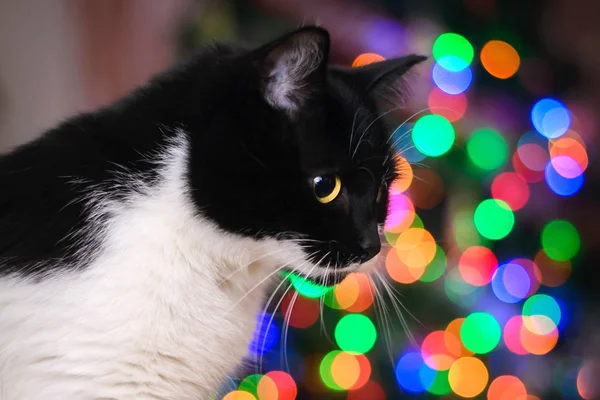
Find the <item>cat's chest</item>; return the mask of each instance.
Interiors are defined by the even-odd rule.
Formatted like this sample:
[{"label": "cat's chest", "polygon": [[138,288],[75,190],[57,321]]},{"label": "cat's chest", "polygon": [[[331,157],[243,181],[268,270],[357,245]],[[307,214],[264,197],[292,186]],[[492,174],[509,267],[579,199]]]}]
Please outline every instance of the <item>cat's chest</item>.
[{"label": "cat's chest", "polygon": [[[244,294],[232,295],[227,286],[219,285],[208,271],[222,266],[222,259],[187,248],[184,241],[174,238],[160,245],[124,240],[109,250],[83,272],[77,274],[57,276],[39,284],[0,281],[0,314],[0,348],[13,348],[14,354],[0,355],[0,375],[7,384],[0,383],[0,390],[26,393],[14,399],[37,398],[51,398],[54,393],[84,398],[88,395],[122,399],[165,398],[192,399],[203,398],[216,390],[227,375],[231,374],[247,352],[263,296],[260,288]],[[28,311],[27,318],[22,317],[23,309]],[[25,346],[22,337],[29,338]],[[71,374],[76,371],[81,380]]]}]

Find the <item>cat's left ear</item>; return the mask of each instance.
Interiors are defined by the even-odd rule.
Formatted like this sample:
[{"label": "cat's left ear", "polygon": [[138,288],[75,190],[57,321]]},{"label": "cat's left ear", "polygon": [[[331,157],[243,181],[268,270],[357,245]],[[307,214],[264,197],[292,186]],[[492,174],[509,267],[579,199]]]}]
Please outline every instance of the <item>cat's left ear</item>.
[{"label": "cat's left ear", "polygon": [[284,111],[291,115],[298,111],[312,95],[325,88],[330,39],[327,31],[318,27],[303,27],[281,38],[261,49],[259,65],[261,77],[261,91],[266,101],[273,107]]},{"label": "cat's left ear", "polygon": [[397,104],[404,99],[406,87],[405,81],[406,75],[413,67],[427,59],[427,57],[420,55],[410,55],[404,57],[389,59],[354,68],[337,68],[332,72],[339,75],[358,92],[361,96],[370,98],[374,100],[383,100],[393,104]]}]

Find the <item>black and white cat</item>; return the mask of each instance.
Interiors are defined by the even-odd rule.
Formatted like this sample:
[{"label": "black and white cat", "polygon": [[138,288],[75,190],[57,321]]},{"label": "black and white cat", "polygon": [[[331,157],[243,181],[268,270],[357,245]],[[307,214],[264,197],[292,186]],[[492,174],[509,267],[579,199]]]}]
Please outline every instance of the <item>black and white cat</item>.
[{"label": "black and white cat", "polygon": [[202,399],[210,397],[246,354],[269,280],[283,269],[317,280],[334,282],[369,263],[380,250],[378,227],[386,217],[388,184],[395,178],[393,148],[375,109],[375,98],[393,95],[403,74],[425,57],[409,56],[354,69],[328,66],[329,36],[324,29],[306,26],[252,52],[221,44],[207,49],[192,60],[160,76],[113,105],[93,113],[76,116],[0,159],[0,400],[175,399]]}]

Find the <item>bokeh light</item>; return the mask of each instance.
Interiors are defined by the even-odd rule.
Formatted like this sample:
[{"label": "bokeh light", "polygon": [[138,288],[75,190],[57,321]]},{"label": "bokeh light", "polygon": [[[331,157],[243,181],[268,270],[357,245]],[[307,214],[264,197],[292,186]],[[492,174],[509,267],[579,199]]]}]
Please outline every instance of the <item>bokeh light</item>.
[{"label": "bokeh light", "polygon": [[517,73],[520,65],[520,57],[516,50],[509,44],[500,40],[491,40],[485,44],[480,53],[480,58],[483,66],[488,73],[493,76],[500,79],[508,79]]},{"label": "bokeh light", "polygon": [[[551,159],[546,166],[545,171],[545,177],[548,187],[556,194],[560,196],[570,196],[578,192],[584,184],[584,175],[581,173],[573,178],[569,178],[565,177],[556,169],[554,164]],[[572,167],[579,168],[574,162],[569,164]]]},{"label": "bokeh light", "polygon": [[317,284],[306,278],[302,276],[293,273],[289,273],[287,276],[295,290],[299,292],[303,296],[311,298],[317,298],[322,296],[332,289],[332,287],[325,286]]},{"label": "bokeh light", "polygon": [[505,201],[512,211],[516,211],[524,207],[528,202],[530,195],[530,191],[528,183],[523,177],[516,173],[512,172],[503,172],[495,177],[492,183],[491,188],[492,197],[495,199]]},{"label": "bokeh light", "polygon": [[461,255],[458,262],[458,268],[464,280],[468,283],[475,286],[483,286],[491,282],[492,277],[498,266],[498,260],[491,250],[482,246],[473,246],[466,249]]},{"label": "bokeh light", "polygon": [[486,354],[493,350],[499,343],[501,336],[501,330],[499,324],[493,316],[487,313],[477,312],[467,316],[461,328],[460,335],[465,347],[476,354]]},{"label": "bokeh light", "polygon": [[260,374],[253,374],[246,377],[240,382],[238,386],[238,390],[243,391],[250,393],[255,397],[259,396],[258,395],[258,387],[259,383],[264,376]]},{"label": "bokeh light", "polygon": [[498,377],[493,380],[488,389],[487,396],[487,400],[527,400],[527,391],[525,386],[521,380],[517,377],[509,375],[504,375]]},{"label": "bokeh light", "polygon": [[431,112],[438,115],[442,116],[451,122],[459,121],[466,113],[468,104],[466,95],[462,93],[455,95],[448,94],[435,87],[434,86],[428,97],[428,105]]},{"label": "bokeh light", "polygon": [[249,350],[252,354],[257,355],[263,354],[272,350],[279,338],[279,331],[277,325],[273,322],[270,314],[260,313],[257,317],[257,328],[254,333],[253,338],[249,346]]},{"label": "bokeh light", "polygon": [[230,392],[225,395],[222,400],[257,400],[255,396],[248,392],[246,391],[237,390]]},{"label": "bokeh light", "polygon": [[531,120],[534,127],[539,133],[549,139],[554,139],[559,137],[566,133],[571,124],[571,117],[569,112],[565,105],[555,99],[549,98],[543,98],[536,103],[532,108],[531,113]]},{"label": "bokeh light", "polygon": [[[401,357],[398,361],[395,368],[395,373],[397,381],[401,388],[406,391],[412,393],[421,393],[425,391],[425,385],[423,384],[420,372],[425,363],[420,352],[408,352]],[[430,379],[430,381],[425,383],[431,384],[434,379]]]},{"label": "bokeh light", "polygon": [[578,252],[581,244],[581,240],[577,229],[569,222],[565,220],[553,220],[545,225],[542,231],[541,238],[541,244],[546,254],[555,261],[567,261],[574,257]]},{"label": "bokeh light", "polygon": [[416,148],[424,154],[433,157],[440,156],[450,150],[455,140],[455,133],[452,124],[446,119],[440,115],[430,114],[422,117],[416,122],[412,132],[412,138]]},{"label": "bokeh light", "polygon": [[487,199],[480,203],[477,207],[474,213],[474,224],[480,234],[488,239],[497,240],[504,238],[510,233],[513,228],[515,220],[514,215],[507,203],[501,200],[491,199]]},{"label": "bokeh light", "polygon": [[420,281],[425,282],[432,282],[438,279],[443,275],[446,270],[447,261],[446,256],[442,248],[438,245],[436,246],[435,255],[431,262],[427,265],[424,272],[419,279]]},{"label": "bokeh light", "polygon": [[436,63],[433,68],[432,73],[432,79],[436,86],[442,91],[450,95],[458,95],[466,91],[472,83],[473,77],[472,71],[470,67],[467,67],[459,71],[454,71],[446,69],[438,63]]},{"label": "bokeh light", "polygon": [[391,249],[386,256],[385,265],[388,275],[396,282],[404,284],[410,284],[420,279],[424,274],[426,269],[426,265],[419,268],[410,268],[400,260],[399,256],[395,249]]},{"label": "bokeh light", "polygon": [[384,228],[386,232],[393,233],[400,233],[407,229],[413,222],[416,215],[414,206],[411,200],[405,194],[400,194],[390,193],[388,208],[388,213]]},{"label": "bokeh light", "polygon": [[433,331],[425,337],[421,346],[421,354],[426,365],[435,370],[440,371],[449,370],[452,365],[461,354],[461,344],[459,339],[454,334],[444,331]]},{"label": "bokeh light", "polygon": [[347,314],[340,319],[335,329],[335,338],[336,342],[341,349],[348,352],[366,353],[372,348],[376,340],[377,334],[374,324],[368,317],[362,314]]},{"label": "bokeh light", "polygon": [[349,391],[347,396],[347,400],[385,400],[386,396],[384,391],[381,386],[377,382],[370,380],[365,385],[360,388]]},{"label": "bokeh light", "polygon": [[456,33],[445,33],[438,36],[433,45],[433,57],[442,67],[450,71],[461,71],[468,67],[472,62],[474,55],[474,51],[472,46],[466,38]]},{"label": "bokeh light", "polygon": [[425,269],[428,264],[433,260],[437,247],[434,239],[430,232],[422,228],[409,228],[400,234],[395,245],[395,249],[399,260],[408,267],[414,269]]},{"label": "bokeh light", "polygon": [[472,398],[477,396],[483,392],[489,380],[489,374],[487,368],[481,360],[473,357],[465,357],[457,360],[452,366],[449,371],[448,380],[453,391],[458,395],[465,398]]},{"label": "bokeh light", "polygon": [[269,400],[267,393],[272,393],[272,387],[271,382],[276,386],[277,392],[277,396],[272,399],[277,400],[295,400],[298,392],[296,383],[292,377],[287,373],[283,371],[270,371],[262,378],[258,385],[258,400]]},{"label": "bokeh light", "polygon": [[414,178],[408,192],[409,197],[413,202],[414,206],[421,209],[429,210],[438,206],[444,199],[445,193],[444,184],[440,176],[434,170],[421,168],[419,169],[415,168],[413,174],[414,174]]},{"label": "bokeh light", "polygon": [[352,64],[352,67],[360,67],[385,60],[385,57],[375,53],[363,53],[356,57]]},{"label": "bokeh light", "polygon": [[531,288],[532,283],[530,277],[525,268],[517,263],[512,262],[503,264],[497,270],[492,280],[492,288],[494,293],[499,300],[508,303],[517,303],[527,296]]},{"label": "bokeh light", "polygon": [[363,386],[368,380],[371,374],[371,367],[367,358],[361,354],[354,354],[346,352],[338,352],[335,356],[331,364],[331,377],[336,386],[344,390],[355,388],[357,389]]},{"label": "bokeh light", "polygon": [[534,262],[539,267],[542,281],[541,283],[549,287],[558,287],[565,283],[570,276],[572,267],[570,261],[560,261],[554,260],[548,256],[544,249],[541,249],[536,255]]},{"label": "bokeh light", "polygon": [[320,306],[319,299],[296,295],[296,292],[288,292],[285,296],[281,303],[281,314],[289,325],[296,328],[307,328],[313,325],[319,318]]},{"label": "bokeh light", "polygon": [[474,164],[478,167],[485,170],[493,170],[499,168],[506,162],[508,155],[508,146],[502,135],[493,129],[485,128],[474,131],[467,141],[467,153]]},{"label": "bokeh light", "polygon": [[547,335],[553,332],[558,327],[561,320],[562,312],[557,302],[551,296],[539,294],[531,297],[524,302],[522,313],[524,326],[530,331],[539,335]]}]

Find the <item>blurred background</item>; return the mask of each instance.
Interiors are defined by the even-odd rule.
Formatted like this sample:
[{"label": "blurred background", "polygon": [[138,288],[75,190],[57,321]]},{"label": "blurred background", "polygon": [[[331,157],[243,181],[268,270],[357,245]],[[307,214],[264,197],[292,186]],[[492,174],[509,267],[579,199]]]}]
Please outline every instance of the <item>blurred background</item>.
[{"label": "blurred background", "polygon": [[402,178],[393,186],[380,269],[370,277],[356,273],[335,287],[321,287],[291,276],[270,298],[264,312],[257,316],[257,330],[244,368],[225,383],[217,399],[240,400],[449,398],[476,398],[493,400],[598,399],[600,370],[600,290],[596,270],[600,261],[599,167],[596,161],[599,137],[597,115],[600,106],[600,39],[600,4],[591,0],[212,0],[87,0],[0,0],[0,151],[8,151],[75,113],[93,110],[120,97],[155,74],[214,40],[262,43],[303,24],[319,23],[332,34],[332,62],[356,66],[414,52],[431,56],[428,62],[418,67],[408,82],[413,91],[409,101],[385,116],[402,159]]}]

